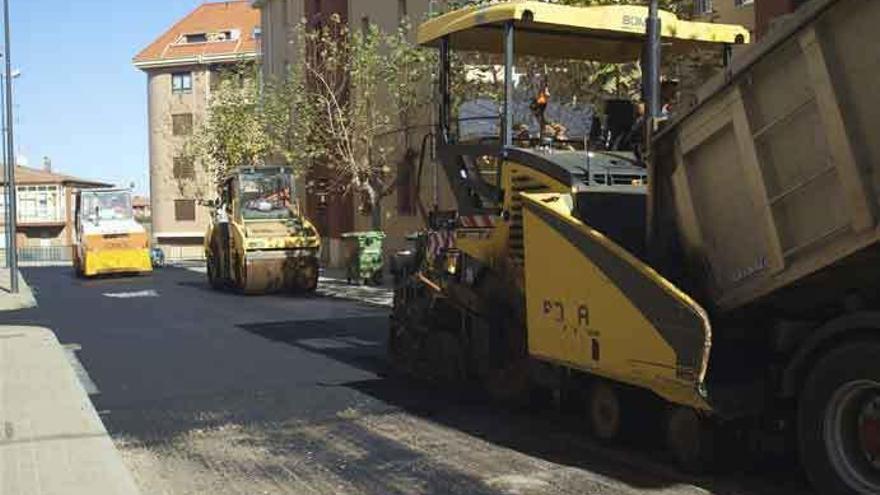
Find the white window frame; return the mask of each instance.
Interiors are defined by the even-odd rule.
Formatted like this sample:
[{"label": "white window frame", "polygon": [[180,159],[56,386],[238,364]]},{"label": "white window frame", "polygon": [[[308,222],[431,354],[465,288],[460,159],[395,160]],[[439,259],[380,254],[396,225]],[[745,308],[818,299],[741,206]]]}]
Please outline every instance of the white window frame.
[{"label": "white window frame", "polygon": [[[193,73],[190,71],[183,71],[181,72],[173,72],[171,75],[171,81],[172,93],[177,94],[191,93],[193,86]],[[183,83],[188,80],[188,85]]]},{"label": "white window frame", "polygon": [[694,14],[698,16],[710,14],[714,11],[714,7],[713,0],[695,0],[694,5]]},{"label": "white window frame", "polygon": [[65,207],[61,187],[55,183],[47,185],[25,185],[16,187],[17,193],[16,203],[17,221],[21,223],[58,223],[64,221]]}]

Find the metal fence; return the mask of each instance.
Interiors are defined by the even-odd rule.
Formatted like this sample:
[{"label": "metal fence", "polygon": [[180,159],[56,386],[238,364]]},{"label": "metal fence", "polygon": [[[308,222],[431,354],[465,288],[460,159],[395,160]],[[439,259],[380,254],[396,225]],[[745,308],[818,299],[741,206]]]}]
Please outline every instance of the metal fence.
[{"label": "metal fence", "polygon": [[[21,264],[30,266],[61,264],[69,264],[73,262],[74,251],[75,247],[70,245],[61,246],[27,246],[18,248],[18,259]],[[200,246],[169,246],[165,245],[161,247],[167,261],[204,261],[204,249]],[[6,267],[6,248],[0,248],[0,267]]]},{"label": "metal fence", "polygon": [[166,260],[171,261],[201,261],[205,259],[204,249],[201,245],[191,246],[159,245],[159,247],[165,255]]},{"label": "metal fence", "polygon": [[[25,265],[54,264],[65,264],[73,262],[73,246],[27,246],[18,248],[18,261]],[[0,266],[6,267],[6,248],[0,249]]]}]

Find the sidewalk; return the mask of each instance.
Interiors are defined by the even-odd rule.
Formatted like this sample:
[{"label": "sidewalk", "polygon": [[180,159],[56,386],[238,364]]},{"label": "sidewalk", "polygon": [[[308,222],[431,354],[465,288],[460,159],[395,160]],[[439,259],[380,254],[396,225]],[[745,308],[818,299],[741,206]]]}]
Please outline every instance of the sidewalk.
[{"label": "sidewalk", "polygon": [[139,491],[72,368],[61,345],[50,330],[34,327],[0,326],[0,492],[4,495],[135,495]]},{"label": "sidewalk", "polygon": [[10,289],[11,285],[10,270],[4,267],[0,267],[0,312],[5,311],[10,311],[28,308],[36,306],[37,304],[30,288],[19,272],[19,294],[11,294]]},{"label": "sidewalk", "polygon": [[321,272],[317,293],[326,296],[359,301],[378,306],[391,307],[393,303],[393,284],[388,273],[384,275],[382,284],[378,286],[349,284],[346,279],[346,269],[324,268]]}]

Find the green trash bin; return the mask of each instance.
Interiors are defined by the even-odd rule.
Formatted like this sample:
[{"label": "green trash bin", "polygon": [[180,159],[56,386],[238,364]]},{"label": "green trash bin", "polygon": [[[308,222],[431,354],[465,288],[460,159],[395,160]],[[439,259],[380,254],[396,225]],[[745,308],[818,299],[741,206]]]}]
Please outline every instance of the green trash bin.
[{"label": "green trash bin", "polygon": [[378,285],[382,282],[384,265],[383,256],[383,241],[386,236],[382,231],[367,231],[363,232],[354,232],[343,234],[342,238],[345,244],[346,254],[347,279],[349,283],[370,283]]}]

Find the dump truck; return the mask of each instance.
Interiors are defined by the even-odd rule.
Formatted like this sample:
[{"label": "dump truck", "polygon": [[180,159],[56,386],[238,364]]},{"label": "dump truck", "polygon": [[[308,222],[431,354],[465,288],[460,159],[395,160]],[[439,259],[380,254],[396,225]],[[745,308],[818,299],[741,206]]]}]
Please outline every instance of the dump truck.
[{"label": "dump truck", "polygon": [[246,294],[262,294],[283,291],[311,292],[318,288],[320,237],[317,230],[301,212],[295,198],[295,182],[290,168],[281,166],[263,166],[259,167],[242,167],[229,174],[220,185],[217,200],[210,203],[212,218],[205,237],[206,270],[209,283],[214,289],[233,289]]},{"label": "dump truck", "polygon": [[78,276],[87,277],[108,274],[129,274],[148,273],[152,271],[148,237],[145,228],[135,220],[132,207],[131,191],[123,189],[99,188],[78,190],[75,196],[75,244],[73,252],[74,270]]},{"label": "dump truck", "polygon": [[[738,402],[727,409],[752,410],[789,425],[795,431],[805,472],[823,494],[880,493],[880,304],[878,293],[880,231],[878,227],[880,139],[873,131],[880,125],[880,72],[876,68],[880,55],[880,2],[861,0],[815,0],[804,5],[797,14],[702,89],[701,103],[668,126],[655,140],[650,239],[653,266],[707,309],[713,326],[707,383]],[[738,388],[754,391],[750,394],[734,393]]]},{"label": "dump truck", "polygon": [[[602,440],[615,439],[635,420],[644,425],[655,415],[662,420],[671,454],[683,465],[696,468],[712,457],[713,435],[727,427],[761,437],[796,437],[801,462],[819,494],[880,494],[880,303],[877,265],[880,141],[871,132],[880,121],[878,81],[880,2],[864,0],[812,0],[761,42],[732,56],[732,45],[750,41],[743,28],[679,20],[671,13],[634,6],[574,7],[523,1],[460,9],[428,21],[419,28],[419,41],[440,51],[436,151],[457,200],[456,211],[432,211],[413,248],[394,256],[395,297],[389,335],[389,357],[400,370],[444,380],[478,379],[492,396],[508,400],[537,388],[551,391],[556,399],[583,402],[592,432]],[[644,73],[657,75],[659,39],[667,52],[714,51],[725,61],[724,70],[699,91],[697,104],[660,123],[655,81],[648,79],[645,153],[632,154],[583,141],[589,149],[561,150],[545,145],[533,147],[513,135],[514,53],[614,63],[641,59]],[[450,50],[502,53],[506,75],[500,137],[472,142],[459,139],[450,90]]]}]

